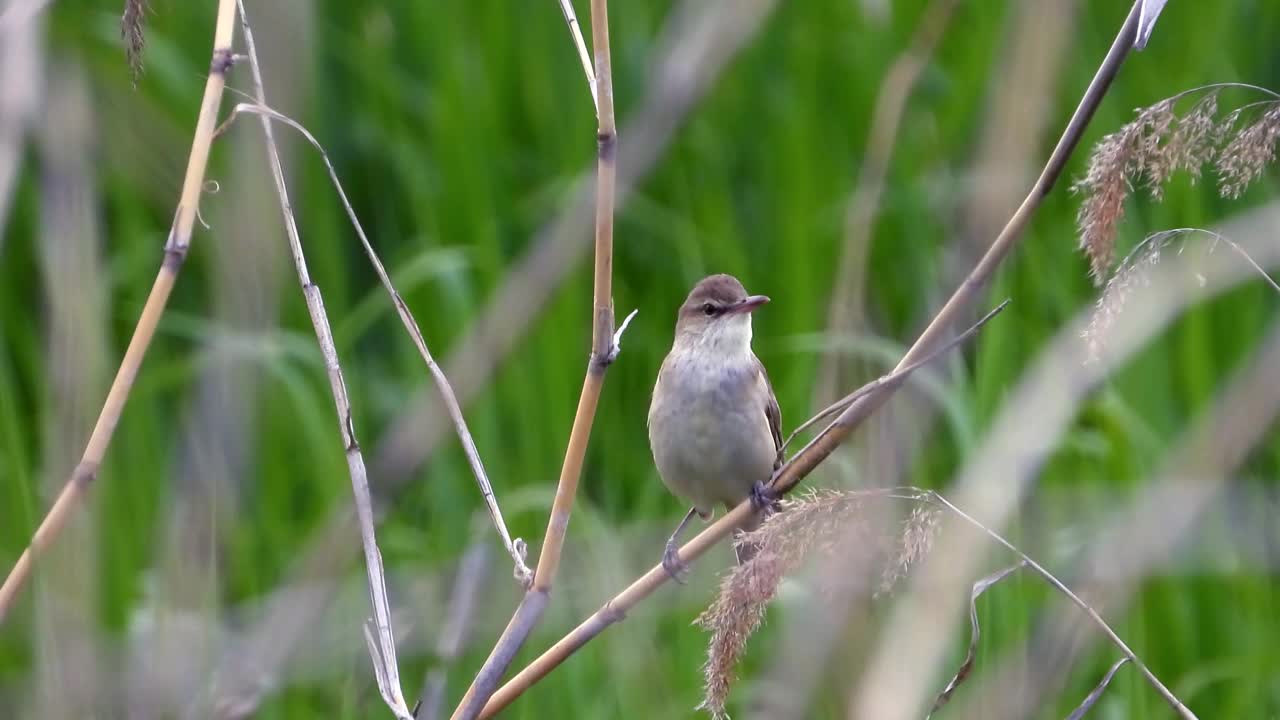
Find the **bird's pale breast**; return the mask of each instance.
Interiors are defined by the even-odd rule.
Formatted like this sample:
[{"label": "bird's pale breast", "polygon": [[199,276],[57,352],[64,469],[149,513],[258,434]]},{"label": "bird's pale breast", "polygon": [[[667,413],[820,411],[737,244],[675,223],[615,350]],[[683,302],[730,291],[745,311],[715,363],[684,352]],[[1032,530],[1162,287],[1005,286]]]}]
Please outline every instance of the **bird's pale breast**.
[{"label": "bird's pale breast", "polygon": [[735,504],[746,498],[753,483],[767,481],[771,473],[776,453],[764,405],[769,392],[753,356],[747,353],[741,359],[717,357],[710,361],[704,353],[672,353],[663,364],[649,414],[649,434],[655,461],[666,486],[675,494],[693,503],[701,511],[709,511],[718,503]]}]

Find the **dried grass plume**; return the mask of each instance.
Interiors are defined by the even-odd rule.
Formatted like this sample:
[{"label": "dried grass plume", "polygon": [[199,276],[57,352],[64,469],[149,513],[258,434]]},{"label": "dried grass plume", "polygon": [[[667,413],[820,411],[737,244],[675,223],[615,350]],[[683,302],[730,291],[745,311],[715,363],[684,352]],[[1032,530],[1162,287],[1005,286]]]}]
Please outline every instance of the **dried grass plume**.
[{"label": "dried grass plume", "polygon": [[[758,553],[748,562],[734,568],[723,578],[718,596],[695,622],[711,633],[705,670],[704,700],[698,708],[708,710],[714,718],[726,718],[725,703],[736,677],[735,670],[750,638],[758,628],[784,577],[808,562],[817,561],[828,567],[872,568],[880,573],[876,583],[866,582],[876,595],[890,591],[931,548],[938,526],[939,510],[917,499],[900,497],[877,490],[851,491],[812,491],[784,505],[784,511],[768,518],[758,530],[743,535],[737,542],[757,545]],[[883,516],[885,502],[912,502],[911,510],[901,522],[882,529],[870,515]],[[816,592],[830,595],[840,583],[864,583],[867,579],[843,573],[820,573]]]},{"label": "dried grass plume", "polygon": [[[1163,198],[1165,184],[1178,172],[1187,172],[1193,183],[1200,179],[1206,167],[1212,168],[1217,178],[1217,188],[1223,197],[1238,198],[1275,159],[1276,142],[1280,139],[1280,96],[1263,88],[1235,83],[1224,83],[1185,91],[1136,111],[1136,119],[1097,142],[1089,159],[1085,175],[1072,185],[1072,191],[1084,197],[1077,215],[1080,246],[1090,261],[1090,275],[1099,286],[1108,279],[1115,255],[1115,238],[1118,224],[1124,218],[1125,202],[1136,186],[1142,185],[1157,202]],[[1219,119],[1219,93],[1226,88],[1238,88],[1266,95],[1268,100],[1248,104]],[[1183,99],[1199,96],[1181,115],[1176,108]],[[1240,126],[1246,116],[1257,116],[1255,121]]]},{"label": "dried grass plume", "polygon": [[144,19],[149,7],[148,0],[126,0],[120,22],[121,36],[125,43],[126,55],[133,77],[135,86],[142,71],[142,54],[145,47]]}]

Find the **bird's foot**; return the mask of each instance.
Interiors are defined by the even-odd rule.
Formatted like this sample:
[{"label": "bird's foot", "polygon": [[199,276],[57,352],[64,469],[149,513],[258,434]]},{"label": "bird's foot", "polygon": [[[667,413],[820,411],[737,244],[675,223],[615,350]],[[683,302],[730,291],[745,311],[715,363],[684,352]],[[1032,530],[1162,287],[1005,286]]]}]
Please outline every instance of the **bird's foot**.
[{"label": "bird's foot", "polygon": [[680,558],[678,554],[678,547],[675,542],[669,541],[665,547],[662,559],[662,566],[669,576],[676,582],[680,584],[686,584],[686,579],[689,567],[687,563]]},{"label": "bird's foot", "polygon": [[766,516],[781,511],[780,496],[763,482],[756,481],[752,487],[749,495],[752,506],[755,511]]}]

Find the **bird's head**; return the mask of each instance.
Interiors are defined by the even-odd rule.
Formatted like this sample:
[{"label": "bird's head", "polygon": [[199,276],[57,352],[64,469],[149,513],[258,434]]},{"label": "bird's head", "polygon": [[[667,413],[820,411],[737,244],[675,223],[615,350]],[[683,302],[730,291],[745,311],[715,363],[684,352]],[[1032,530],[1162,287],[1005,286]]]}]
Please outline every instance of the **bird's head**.
[{"label": "bird's head", "polygon": [[731,275],[718,274],[706,277],[695,285],[678,312],[676,332],[676,343],[686,343],[718,353],[733,354],[749,351],[752,336],[751,313],[770,299],[763,295],[749,295],[740,281]]}]

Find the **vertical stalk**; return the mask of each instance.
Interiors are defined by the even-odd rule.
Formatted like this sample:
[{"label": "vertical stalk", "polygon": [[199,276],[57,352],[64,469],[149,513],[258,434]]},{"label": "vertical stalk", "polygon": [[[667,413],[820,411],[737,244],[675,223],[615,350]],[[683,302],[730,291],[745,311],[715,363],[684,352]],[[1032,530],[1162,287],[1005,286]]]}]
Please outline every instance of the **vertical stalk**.
[{"label": "vertical stalk", "polygon": [[594,53],[598,116],[593,313],[591,353],[533,583],[517,608],[511,620],[453,715],[454,720],[471,720],[479,715],[513,659],[539,621],[547,605],[559,566],[568,525],[580,480],[583,463],[607,368],[616,357],[612,295],[613,221],[615,202],[617,139],[611,73],[607,0],[591,0],[591,27]]},{"label": "vertical stalk", "polygon": [[611,78],[611,65],[607,21],[607,0],[591,0],[591,22],[598,96],[597,160],[592,350],[562,469],[533,584],[534,591],[549,592],[557,572],[569,519],[579,483],[583,463],[607,367],[614,358],[614,316],[611,291],[616,168],[616,130]]}]

